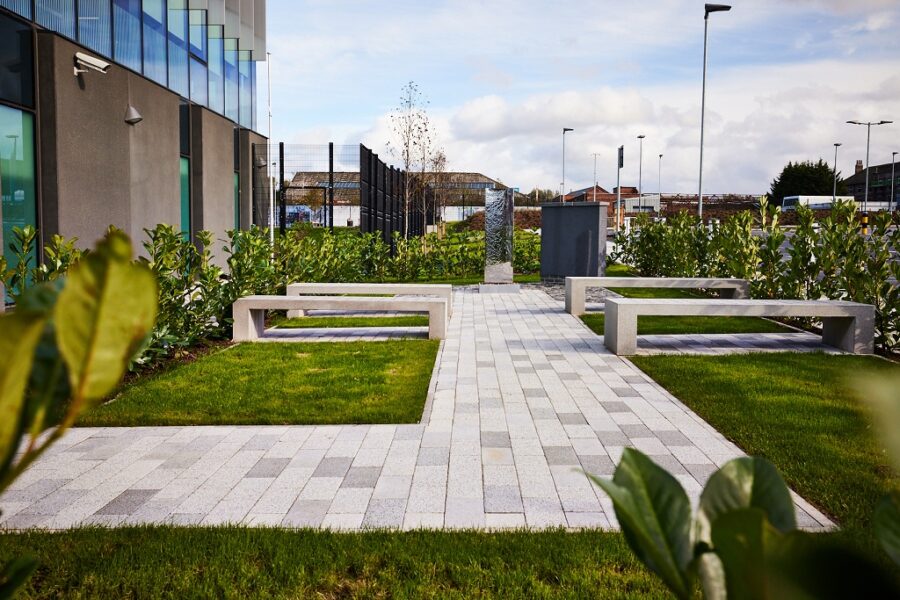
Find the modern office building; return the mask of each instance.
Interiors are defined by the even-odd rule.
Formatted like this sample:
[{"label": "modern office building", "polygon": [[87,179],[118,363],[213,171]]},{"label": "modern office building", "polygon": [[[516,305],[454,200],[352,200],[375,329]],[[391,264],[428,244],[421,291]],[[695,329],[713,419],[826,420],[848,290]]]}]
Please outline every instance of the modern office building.
[{"label": "modern office building", "polygon": [[[879,210],[888,208],[888,202],[894,209],[900,201],[900,164],[886,163],[869,167],[869,181],[868,200],[872,208]],[[866,170],[861,160],[857,161],[855,174],[843,180],[849,194],[853,195],[857,203],[862,207],[866,196]],[[894,190],[895,197],[891,198],[891,190]],[[893,186],[891,181],[891,177],[895,178]]]},{"label": "modern office building", "polygon": [[[90,246],[113,224],[130,234],[139,250],[144,228],[168,222],[188,234],[205,228],[220,238],[230,229],[254,223],[253,184],[265,185],[266,139],[256,132],[256,62],[266,58],[266,0],[0,0],[0,179],[2,231],[0,242],[6,252],[12,227],[30,224],[39,228],[43,244],[54,234],[79,238],[79,245]],[[254,144],[263,156],[252,157]]]}]

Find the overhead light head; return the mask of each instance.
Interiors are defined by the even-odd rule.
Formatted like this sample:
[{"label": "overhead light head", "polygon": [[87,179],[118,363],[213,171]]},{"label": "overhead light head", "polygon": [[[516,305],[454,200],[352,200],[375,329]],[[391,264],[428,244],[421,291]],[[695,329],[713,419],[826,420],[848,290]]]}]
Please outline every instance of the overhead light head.
[{"label": "overhead light head", "polygon": [[719,12],[730,11],[732,7],[730,5],[718,4],[711,4],[707,3],[705,6],[705,18],[708,18],[709,14],[713,12]]},{"label": "overhead light head", "polygon": [[889,124],[893,123],[893,121],[885,120],[883,120],[878,123],[879,125],[884,124]]},{"label": "overhead light head", "polygon": [[637,139],[644,139],[646,136],[643,134],[641,134],[637,136]]},{"label": "overhead light head", "polygon": [[852,120],[846,121],[847,124],[853,124],[862,125],[865,124],[858,121]]},{"label": "overhead light head", "polygon": [[564,126],[563,130],[563,134],[570,131],[574,131],[574,129],[570,128],[565,128]]},{"label": "overhead light head", "polygon": [[82,52],[76,52],[74,56],[74,74],[77,78],[81,73],[86,73],[90,70],[105,74],[111,66],[109,62]]},{"label": "overhead light head", "polygon": [[143,120],[142,115],[133,106],[129,105],[126,111],[124,120],[127,124],[131,125],[135,125]]}]

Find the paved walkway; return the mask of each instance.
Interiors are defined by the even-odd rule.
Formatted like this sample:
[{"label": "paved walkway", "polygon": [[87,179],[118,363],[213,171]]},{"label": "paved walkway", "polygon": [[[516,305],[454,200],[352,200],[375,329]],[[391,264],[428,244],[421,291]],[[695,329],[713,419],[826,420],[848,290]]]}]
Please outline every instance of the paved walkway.
[{"label": "paved walkway", "polygon": [[[121,524],[140,523],[286,525],[355,529],[368,527],[427,528],[484,527],[616,527],[612,504],[578,469],[610,477],[625,445],[639,448],[676,475],[696,503],[702,484],[717,466],[742,453],[738,449],[627,361],[607,353],[601,340],[542,291],[526,290],[517,295],[458,293],[448,339],[442,344],[423,421],[420,425],[98,428],[72,430],[0,499],[2,525],[11,528],[64,528],[85,523]],[[799,523],[810,530],[830,526],[828,520],[797,497]]]}]

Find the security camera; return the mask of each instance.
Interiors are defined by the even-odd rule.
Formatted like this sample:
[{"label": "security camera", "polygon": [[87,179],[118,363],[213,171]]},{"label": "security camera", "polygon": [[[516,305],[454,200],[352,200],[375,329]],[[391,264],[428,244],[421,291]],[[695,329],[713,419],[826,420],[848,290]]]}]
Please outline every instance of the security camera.
[{"label": "security camera", "polygon": [[74,58],[75,63],[74,74],[77,78],[79,74],[88,72],[88,69],[102,73],[106,73],[110,67],[110,63],[90,55],[80,52],[76,52]]}]

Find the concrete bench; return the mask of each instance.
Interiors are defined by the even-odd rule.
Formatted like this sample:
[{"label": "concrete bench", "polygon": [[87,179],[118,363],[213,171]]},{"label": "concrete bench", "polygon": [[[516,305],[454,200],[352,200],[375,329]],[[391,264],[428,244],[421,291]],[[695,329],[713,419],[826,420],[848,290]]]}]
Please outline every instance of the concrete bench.
[{"label": "concrete bench", "polygon": [[298,310],[321,309],[429,312],[429,339],[445,339],[447,330],[448,320],[447,300],[440,298],[424,298],[361,297],[345,296],[298,296],[254,295],[238,299],[233,305],[233,341],[237,342],[257,340],[264,334],[265,328],[264,322],[266,310]]},{"label": "concrete bench", "polygon": [[657,288],[680,289],[713,289],[721,291],[723,298],[745,299],[750,297],[748,281],[743,279],[723,278],[671,278],[663,277],[659,278],[645,277],[565,277],[565,305],[566,311],[573,315],[578,316],[585,313],[585,300],[587,288]]},{"label": "concrete bench", "polygon": [[835,301],[716,299],[647,299],[607,298],[605,302],[604,343],[616,355],[633,355],[637,350],[637,316],[651,315],[672,316],[731,316],[754,317],[810,317],[820,319],[823,324],[822,342],[851,353],[871,355],[874,351],[874,325],[875,311],[873,306],[851,302]]},{"label": "concrete bench", "polygon": [[[393,283],[296,283],[288,285],[286,293],[290,296],[311,295],[349,295],[372,294],[383,294],[417,296],[433,296],[445,299],[448,307],[448,315],[452,316],[452,284],[415,284]],[[295,318],[304,316],[304,310],[288,311],[288,318]]]}]

